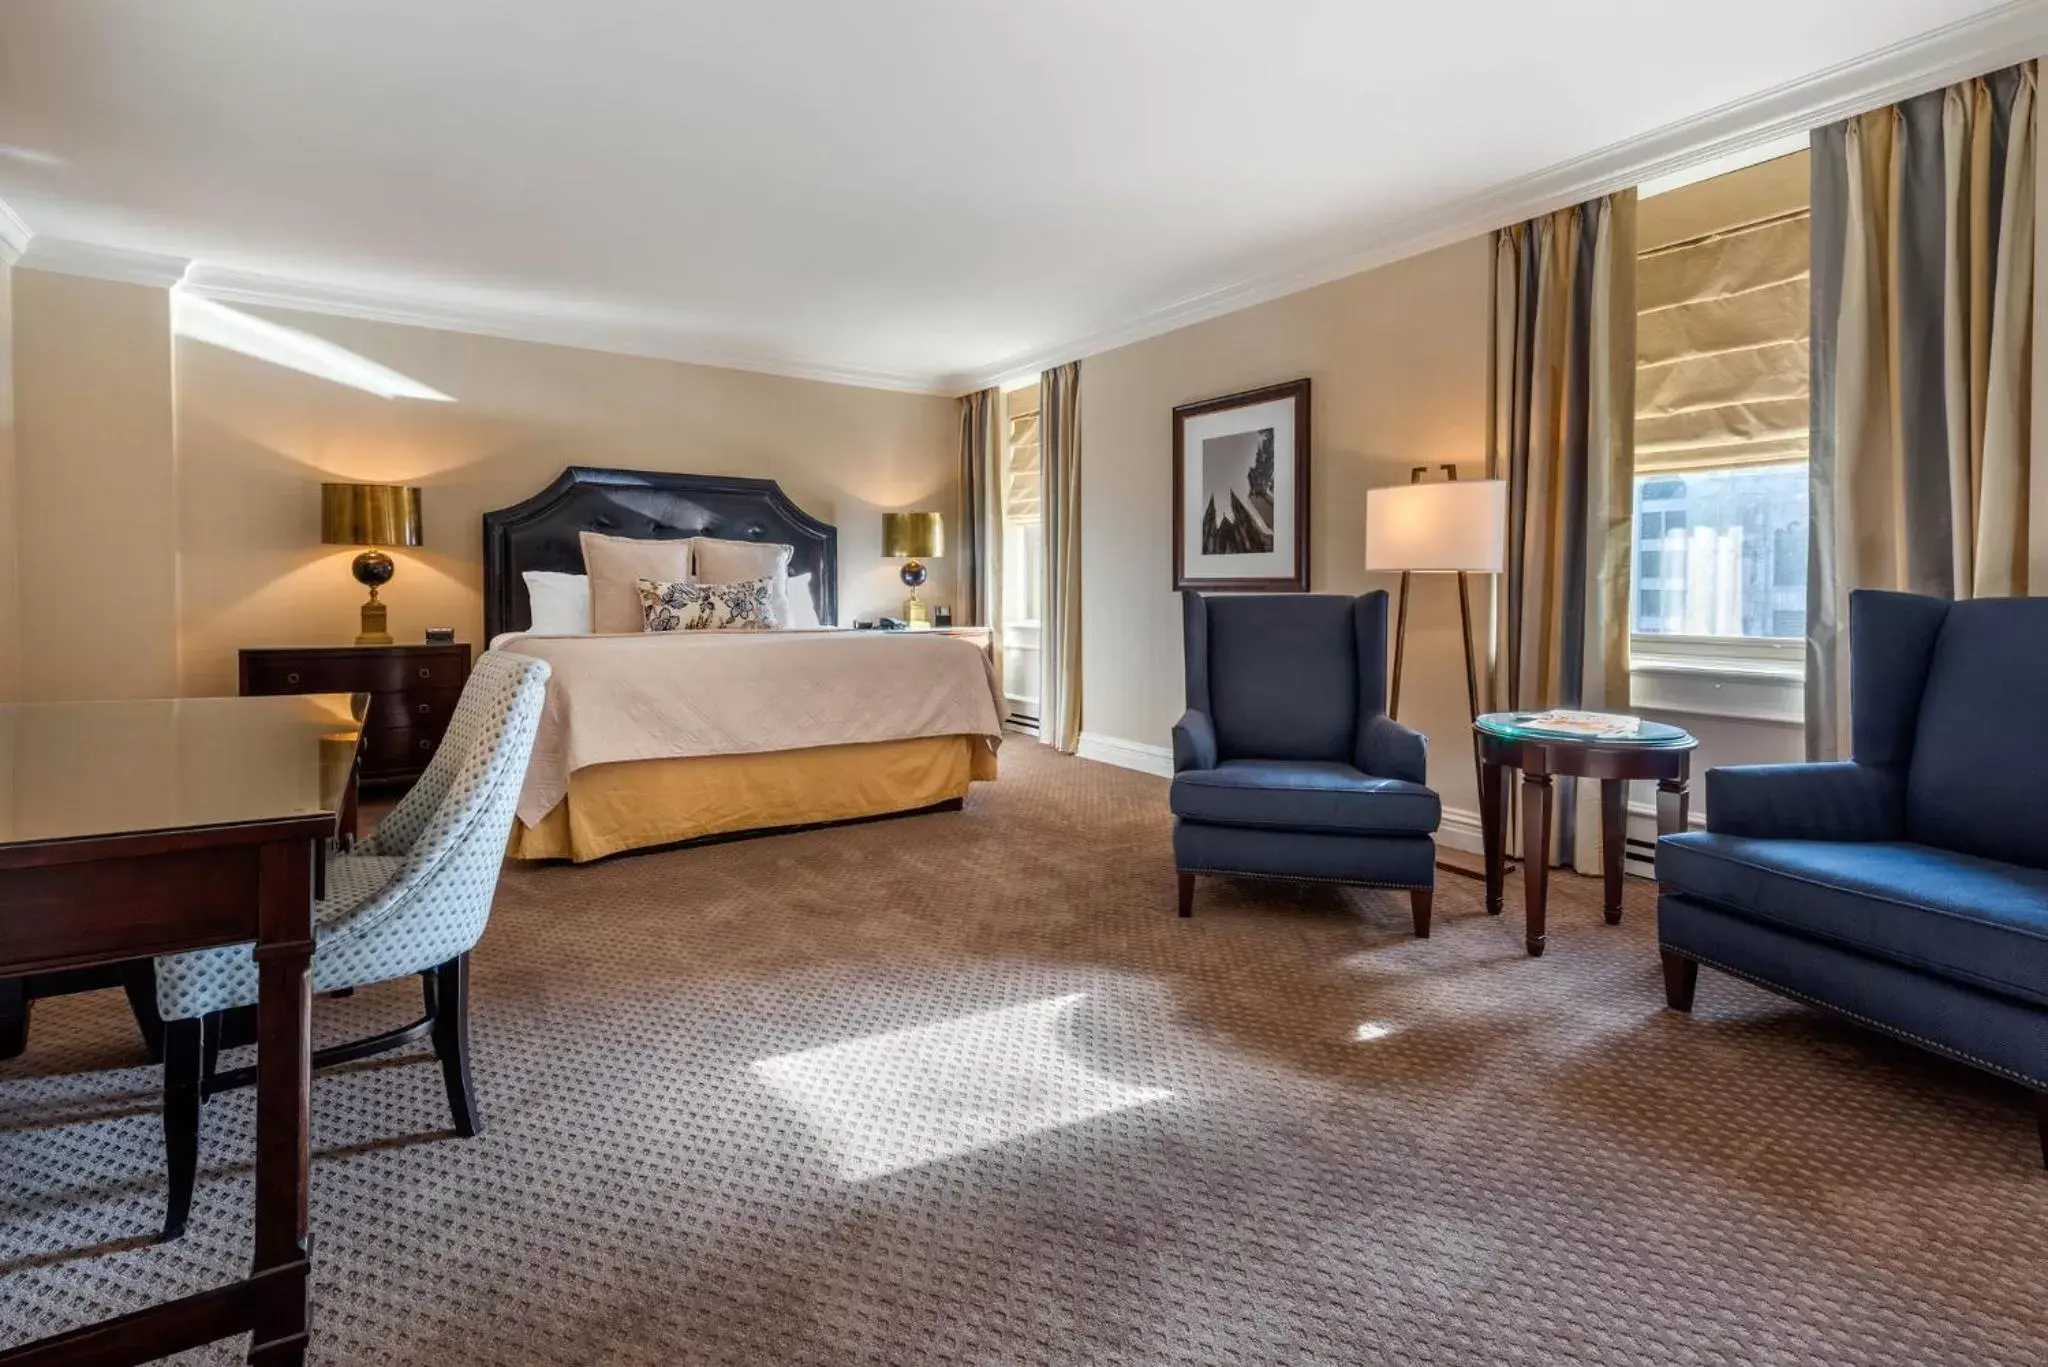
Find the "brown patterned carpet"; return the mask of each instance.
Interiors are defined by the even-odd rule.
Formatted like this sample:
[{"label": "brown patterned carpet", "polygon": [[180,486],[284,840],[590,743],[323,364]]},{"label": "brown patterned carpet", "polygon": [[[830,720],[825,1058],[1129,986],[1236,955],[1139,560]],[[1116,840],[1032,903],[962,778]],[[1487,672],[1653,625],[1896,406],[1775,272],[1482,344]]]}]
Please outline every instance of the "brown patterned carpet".
[{"label": "brown patterned carpet", "polygon": [[[488,1130],[474,1142],[452,1139],[436,1068],[404,1060],[319,1079],[315,1093],[316,1359],[368,1363],[2041,1363],[2048,1338],[2048,1185],[2020,1093],[1707,973],[1691,1020],[1662,1011],[1649,886],[1634,885],[1624,927],[1601,925],[1594,884],[1560,876],[1549,955],[1525,959],[1517,916],[1488,920],[1469,880],[1445,878],[1432,941],[1411,940],[1404,897],[1205,882],[1192,922],[1174,917],[1163,781],[1014,744],[965,812],[570,867],[509,871],[477,963],[476,1042]],[[210,1103],[194,1226],[176,1245],[150,1245],[165,1187],[152,1073],[112,992],[41,1004],[29,1056],[0,1067],[0,1345],[228,1276],[247,1259],[249,1094]],[[416,1000],[404,984],[317,1006],[323,1038],[401,1015]]]}]

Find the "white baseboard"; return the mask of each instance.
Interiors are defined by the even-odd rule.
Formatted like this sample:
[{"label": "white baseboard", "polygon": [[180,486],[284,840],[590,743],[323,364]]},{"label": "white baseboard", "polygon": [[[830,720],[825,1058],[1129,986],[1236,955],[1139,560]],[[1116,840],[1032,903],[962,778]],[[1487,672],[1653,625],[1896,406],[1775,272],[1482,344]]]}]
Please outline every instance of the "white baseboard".
[{"label": "white baseboard", "polygon": [[1482,829],[1479,814],[1475,811],[1443,807],[1436,839],[1439,846],[1469,853],[1483,853]]},{"label": "white baseboard", "polygon": [[1121,739],[1084,731],[1080,734],[1077,754],[1079,758],[1113,765],[1170,779],[1174,773],[1172,753],[1169,748]]}]

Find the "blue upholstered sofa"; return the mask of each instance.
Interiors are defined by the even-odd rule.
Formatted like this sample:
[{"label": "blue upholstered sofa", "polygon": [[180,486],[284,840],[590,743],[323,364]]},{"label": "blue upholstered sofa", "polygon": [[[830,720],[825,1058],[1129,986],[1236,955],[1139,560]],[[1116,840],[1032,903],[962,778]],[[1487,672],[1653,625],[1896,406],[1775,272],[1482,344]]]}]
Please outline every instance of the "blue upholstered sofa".
[{"label": "blue upholstered sofa", "polygon": [[1715,768],[1706,775],[1707,830],[1664,837],[1658,844],[1659,928],[1669,1006],[1690,1010],[1699,963],[1710,965],[2035,1089],[2044,1161],[2048,1162],[2048,801],[2048,599],[1990,599],[1956,602],[1896,593],[1858,592],[1851,597],[1852,760],[1841,762]]},{"label": "blue upholstered sofa", "polygon": [[1170,790],[1181,916],[1190,915],[1195,875],[1210,874],[1318,881],[1404,889],[1411,893],[1415,935],[1429,934],[1440,799],[1426,785],[1426,738],[1386,716],[1387,595],[1382,591],[1356,597],[1317,594],[1183,595],[1187,710],[1173,730],[1175,776]]}]

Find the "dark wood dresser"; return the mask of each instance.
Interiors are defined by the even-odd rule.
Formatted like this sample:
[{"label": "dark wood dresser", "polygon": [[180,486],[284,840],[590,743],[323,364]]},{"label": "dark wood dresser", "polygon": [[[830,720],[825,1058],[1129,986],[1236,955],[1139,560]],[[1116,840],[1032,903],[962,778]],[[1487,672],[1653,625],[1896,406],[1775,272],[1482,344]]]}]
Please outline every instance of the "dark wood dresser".
[{"label": "dark wood dresser", "polygon": [[361,748],[361,781],[365,786],[410,783],[427,767],[446,728],[471,668],[471,647],[466,643],[368,646],[248,648],[240,651],[240,692],[244,695],[368,692],[372,699]]}]

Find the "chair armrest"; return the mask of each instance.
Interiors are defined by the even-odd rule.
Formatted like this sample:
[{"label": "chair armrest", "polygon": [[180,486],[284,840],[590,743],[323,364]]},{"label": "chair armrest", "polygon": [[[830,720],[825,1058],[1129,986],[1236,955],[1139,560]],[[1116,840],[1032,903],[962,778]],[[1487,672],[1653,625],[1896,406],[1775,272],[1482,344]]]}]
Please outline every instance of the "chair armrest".
[{"label": "chair armrest", "polygon": [[1427,739],[1423,734],[1396,721],[1383,713],[1374,713],[1368,717],[1358,743],[1357,767],[1368,774],[1420,784],[1427,784]]},{"label": "chair armrest", "polygon": [[1217,764],[1217,744],[1213,724],[1206,712],[1190,709],[1175,724],[1172,735],[1174,769],[1176,773],[1194,769],[1212,769]]},{"label": "chair armrest", "polygon": [[1712,832],[1756,838],[1839,841],[1878,841],[1899,839],[1903,832],[1902,781],[1889,771],[1851,761],[1714,767],[1706,775],[1707,826]]}]

